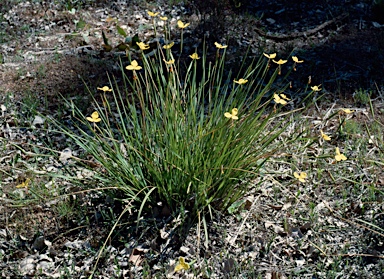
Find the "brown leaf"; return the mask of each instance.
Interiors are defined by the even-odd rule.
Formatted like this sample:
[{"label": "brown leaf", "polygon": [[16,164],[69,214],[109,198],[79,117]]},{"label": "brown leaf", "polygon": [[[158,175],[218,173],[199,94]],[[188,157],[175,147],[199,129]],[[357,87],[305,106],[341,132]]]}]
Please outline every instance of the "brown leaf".
[{"label": "brown leaf", "polygon": [[132,262],[136,267],[140,266],[144,259],[145,250],[138,248],[134,248],[129,258],[129,262]]}]

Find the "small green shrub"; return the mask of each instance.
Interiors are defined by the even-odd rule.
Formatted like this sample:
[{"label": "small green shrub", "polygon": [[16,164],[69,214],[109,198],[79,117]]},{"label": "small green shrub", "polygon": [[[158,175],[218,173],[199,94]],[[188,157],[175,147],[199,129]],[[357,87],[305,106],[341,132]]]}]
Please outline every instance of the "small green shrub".
[{"label": "small green shrub", "polygon": [[370,90],[364,90],[361,88],[360,88],[354,92],[353,97],[356,104],[361,105],[366,105],[370,102],[372,94],[372,91]]}]

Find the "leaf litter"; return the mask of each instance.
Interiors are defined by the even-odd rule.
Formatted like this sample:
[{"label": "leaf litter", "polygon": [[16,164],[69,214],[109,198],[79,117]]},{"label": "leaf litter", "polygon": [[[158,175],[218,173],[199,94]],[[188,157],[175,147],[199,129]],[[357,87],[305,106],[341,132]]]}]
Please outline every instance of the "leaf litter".
[{"label": "leaf litter", "polygon": [[[110,242],[101,256],[102,262],[98,269],[99,278],[126,277],[142,278],[145,269],[150,269],[153,276],[180,278],[181,274],[172,272],[178,258],[184,257],[186,262],[197,261],[193,266],[198,277],[220,278],[235,271],[247,278],[260,273],[267,278],[283,278],[291,274],[296,278],[327,278],[329,272],[335,269],[335,275],[347,278],[371,277],[378,278],[383,268],[383,238],[380,230],[384,225],[382,194],[377,203],[363,203],[362,198],[370,193],[369,184],[375,181],[382,190],[382,162],[374,156],[380,147],[377,141],[378,135],[373,135],[372,144],[367,155],[381,163],[378,168],[365,169],[354,163],[350,163],[350,171],[360,177],[362,190],[354,197],[354,183],[349,184],[340,177],[332,177],[335,183],[331,187],[326,183],[331,175],[326,169],[313,169],[313,183],[290,185],[288,189],[282,182],[290,176],[289,167],[276,160],[267,164],[263,176],[254,180],[255,188],[248,201],[252,204],[245,207],[238,206],[229,216],[216,212],[208,227],[209,244],[206,248],[198,239],[205,239],[205,232],[196,228],[191,228],[187,236],[182,239],[165,208],[159,205],[155,220],[143,220],[139,226],[128,217],[119,226],[119,232]],[[23,188],[15,190],[17,185],[28,184],[32,190],[38,183],[34,171],[58,170],[71,162],[72,155],[82,151],[70,149],[64,139],[55,143],[60,151],[56,157],[35,158],[17,149],[14,145],[41,144],[39,137],[44,135],[37,128],[45,122],[39,115],[24,120],[25,113],[20,115],[20,109],[2,100],[1,143],[4,147],[0,154],[2,179],[1,186],[0,223],[2,227],[0,235],[1,277],[12,277],[20,273],[25,276],[44,278],[59,278],[64,275],[78,278],[87,277],[92,269],[101,244],[108,235],[114,215],[121,210],[122,205],[110,200],[101,193],[70,194],[81,190],[59,179],[43,183],[48,190],[54,190],[54,185],[62,185],[69,201],[67,204],[84,208],[83,217],[73,216],[63,208],[56,207],[60,200],[55,203],[45,202]],[[41,51],[45,47],[51,47],[51,42],[63,49],[58,54],[72,53],[70,43],[76,46],[82,42],[98,45],[93,39],[102,36],[98,29],[85,31],[85,35],[68,38],[79,23],[76,12],[67,14],[58,10],[49,10],[45,24],[35,23],[36,14],[28,14],[34,4],[29,2],[16,5],[5,18],[21,25],[30,20],[32,29],[42,27],[41,31],[54,30],[47,38],[31,37],[31,41],[25,41],[21,49],[28,49],[34,42],[39,48],[23,54],[23,60],[28,61],[47,54],[50,50]],[[313,120],[313,127],[335,132],[340,125],[335,119],[323,122],[332,111],[323,106],[309,114],[307,118]],[[18,91],[26,85],[37,84],[37,73],[30,70],[17,76],[15,81],[5,83],[6,92]],[[77,75],[64,74],[60,67],[52,67],[53,73],[46,75],[54,81],[41,92],[53,91],[54,83],[61,75],[68,78],[62,92],[72,90],[70,86]],[[113,11],[100,8],[94,11],[100,17],[95,19],[83,13],[84,21],[99,26],[106,19],[106,15],[119,16]],[[11,60],[0,67],[20,70],[22,65],[11,54],[16,47],[12,41],[3,47]],[[366,121],[370,121],[366,108],[354,108],[355,114],[347,116],[347,120],[360,117]],[[136,17],[141,27],[149,23],[144,10],[135,9]],[[334,154],[333,146],[311,150],[315,155]],[[93,174],[74,166],[74,175],[84,179]],[[21,204],[31,199],[29,208],[18,208],[17,198]],[[133,35],[136,28],[127,24],[124,28]],[[347,150],[348,157],[352,157],[357,150]],[[311,165],[311,161],[303,158],[300,163]],[[174,13],[183,15],[185,10],[179,8]],[[376,114],[381,115],[380,105],[376,105]],[[63,60],[73,60],[73,56],[63,56]],[[56,35],[58,25],[63,34]],[[277,178],[267,173],[280,173]],[[119,21],[130,22],[127,16]],[[85,54],[94,55],[93,48]],[[183,275],[192,276],[186,270]],[[320,118],[319,111],[326,115]],[[73,70],[77,62],[72,61]],[[96,36],[89,36],[93,31]],[[376,227],[370,226],[375,221]]]}]

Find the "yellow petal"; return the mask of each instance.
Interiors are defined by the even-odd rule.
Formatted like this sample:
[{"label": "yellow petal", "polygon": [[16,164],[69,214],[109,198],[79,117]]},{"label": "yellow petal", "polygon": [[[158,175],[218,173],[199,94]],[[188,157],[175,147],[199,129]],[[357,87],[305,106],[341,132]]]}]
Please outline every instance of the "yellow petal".
[{"label": "yellow petal", "polygon": [[91,116],[92,117],[87,117],[86,119],[91,122],[100,122],[101,120],[99,117],[99,113],[96,111],[92,113]]},{"label": "yellow petal", "polygon": [[295,172],[294,173],[295,178],[296,178],[301,182],[305,182],[306,177],[307,179],[307,174],[304,172],[299,172],[301,173]]},{"label": "yellow petal", "polygon": [[193,60],[199,59],[200,59],[200,58],[197,53],[192,53],[194,54],[190,55],[190,58],[195,59]]},{"label": "yellow petal", "polygon": [[336,155],[335,157],[336,161],[348,160],[347,159],[347,157],[345,155],[341,154],[340,155]]},{"label": "yellow petal", "polygon": [[160,12],[154,13],[150,11],[147,11],[148,15],[152,17],[154,17],[158,15],[159,13]]},{"label": "yellow petal", "polygon": [[331,140],[331,138],[327,135],[324,133],[323,132],[321,129],[320,133],[321,131],[321,135],[324,140],[327,141]]},{"label": "yellow petal", "polygon": [[231,113],[227,112],[223,115],[227,118],[234,119],[232,120],[237,120],[238,118],[237,113],[238,115],[238,110],[237,108],[233,108],[231,111]]},{"label": "yellow petal", "polygon": [[181,257],[179,258],[179,262],[175,267],[174,272],[176,272],[185,269],[183,270],[188,270],[190,268],[189,264],[185,263],[185,261],[183,257]]},{"label": "yellow petal", "polygon": [[226,44],[225,46],[220,44],[216,42],[214,43],[215,45],[218,49],[222,49],[227,48]]},{"label": "yellow petal", "polygon": [[190,23],[187,23],[185,24],[180,20],[179,19],[177,23],[179,28],[183,29],[190,25]]},{"label": "yellow petal", "polygon": [[274,100],[275,102],[283,105],[287,104],[287,102],[279,97],[279,95],[275,93],[274,96]]},{"label": "yellow petal", "polygon": [[244,84],[248,82],[248,80],[242,78],[237,81],[235,79],[234,82],[240,84]]},{"label": "yellow petal", "polygon": [[144,44],[146,43],[140,42],[136,42],[137,46],[138,45],[141,50],[145,50],[150,48],[149,45]]},{"label": "yellow petal", "polygon": [[231,114],[232,113],[226,112],[224,115],[225,117],[230,119],[237,120],[238,118],[239,117]]},{"label": "yellow petal", "polygon": [[170,49],[174,44],[174,42],[172,42],[168,44],[163,46],[164,49]]},{"label": "yellow petal", "polygon": [[276,57],[276,53],[268,54],[264,53],[262,54],[268,58],[268,59],[272,59]]},{"label": "yellow petal", "polygon": [[89,117],[86,118],[86,119],[91,122],[96,123],[101,121],[101,119],[100,118],[96,119]]},{"label": "yellow petal", "polygon": [[16,188],[28,188],[28,187],[30,180],[28,177],[25,181],[20,184],[17,185]]},{"label": "yellow petal", "polygon": [[300,61],[296,56],[292,56],[293,61],[296,63],[301,63],[305,61],[303,60]]},{"label": "yellow petal", "polygon": [[112,91],[112,89],[111,89],[107,86],[105,86],[101,88],[98,87],[97,89],[105,92],[110,91]]},{"label": "yellow petal", "polygon": [[99,117],[99,113],[96,111],[92,113],[91,117],[95,119],[97,119]]},{"label": "yellow petal", "polygon": [[314,91],[321,91],[321,87],[320,89],[319,86],[313,86],[310,88]]},{"label": "yellow petal", "polygon": [[286,63],[287,61],[288,60],[284,60],[280,59],[279,61],[273,60],[274,63],[281,65]]},{"label": "yellow petal", "polygon": [[284,94],[280,94],[280,97],[284,99],[289,101],[290,99]]},{"label": "yellow petal", "polygon": [[336,147],[336,153],[335,157],[336,161],[338,161],[347,160],[347,157],[345,155],[341,154],[339,149],[340,148]]},{"label": "yellow petal", "polygon": [[173,64],[175,61],[173,59],[168,61],[167,62],[164,58],[163,61],[168,65]]},{"label": "yellow petal", "polygon": [[134,59],[131,63],[131,65],[129,65],[125,68],[128,70],[139,70],[143,68],[137,64],[139,63],[135,60]]},{"label": "yellow petal", "polygon": [[165,16],[164,17],[160,17],[161,20],[165,21],[169,18]]},{"label": "yellow petal", "polygon": [[350,114],[354,112],[353,110],[347,109],[340,109],[347,114]]}]

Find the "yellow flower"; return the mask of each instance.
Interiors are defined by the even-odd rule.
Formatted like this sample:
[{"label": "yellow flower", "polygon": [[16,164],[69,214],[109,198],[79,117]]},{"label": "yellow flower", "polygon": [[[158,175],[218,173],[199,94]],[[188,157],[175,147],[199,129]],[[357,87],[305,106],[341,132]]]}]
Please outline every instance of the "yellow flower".
[{"label": "yellow flower", "polygon": [[145,50],[150,48],[150,46],[145,44],[146,43],[140,42],[136,42],[136,43],[139,47],[141,50]]},{"label": "yellow flower", "polygon": [[177,23],[179,28],[183,29],[190,25],[190,23],[188,23],[184,24],[181,20],[178,20]]},{"label": "yellow flower", "polygon": [[173,60],[166,61],[165,59],[162,60],[168,65],[170,65],[174,63],[176,61],[172,59]]},{"label": "yellow flower", "polygon": [[160,12],[154,13],[150,11],[147,11],[148,15],[152,17],[156,17],[159,13]]},{"label": "yellow flower", "polygon": [[25,181],[20,184],[17,185],[16,188],[28,188],[28,187],[30,180],[28,177]]},{"label": "yellow flower", "polygon": [[216,42],[214,43],[215,45],[218,49],[222,49],[227,48],[227,45],[222,45]]},{"label": "yellow flower", "polygon": [[238,118],[237,113],[238,115],[238,110],[237,108],[233,108],[231,111],[231,113],[227,112],[224,115],[225,117],[230,119],[237,120]]},{"label": "yellow flower", "polygon": [[200,59],[200,58],[197,53],[193,53],[192,55],[189,55],[189,57],[195,60]]},{"label": "yellow flower", "polygon": [[296,178],[301,182],[305,182],[306,177],[307,179],[307,174],[305,172],[301,172],[297,173],[299,172],[294,172],[294,174],[295,178]]},{"label": "yellow flower", "polygon": [[109,92],[113,90],[111,89],[107,86],[105,86],[101,88],[99,86],[97,89],[105,92]]},{"label": "yellow flower", "polygon": [[174,42],[172,42],[168,44],[163,46],[164,49],[170,49],[174,44]]},{"label": "yellow flower", "polygon": [[277,64],[280,65],[284,64],[288,61],[286,60],[279,59],[281,60],[277,61],[273,59],[272,61]]},{"label": "yellow flower", "polygon": [[169,18],[165,16],[164,17],[160,17],[161,20],[165,21]]},{"label": "yellow flower", "polygon": [[92,113],[91,116],[92,117],[87,117],[86,119],[91,122],[96,123],[96,122],[100,122],[102,120],[99,117],[99,113],[96,111]]},{"label": "yellow flower", "polygon": [[321,91],[321,88],[319,88],[320,84],[319,86],[312,86],[311,89],[316,92]]},{"label": "yellow flower", "polygon": [[292,56],[293,61],[296,63],[301,63],[305,61],[303,60],[299,60],[298,57],[294,56]]},{"label": "yellow flower", "polygon": [[140,66],[138,66],[138,64],[136,60],[133,60],[131,63],[131,65],[126,66],[126,69],[129,70],[139,70],[143,68]]},{"label": "yellow flower", "polygon": [[272,61],[277,64],[278,64],[279,70],[278,74],[280,75],[281,73],[281,65],[285,64],[287,61],[288,60],[283,60],[281,59],[277,61],[273,59]]},{"label": "yellow flower", "polygon": [[292,58],[294,62],[293,68],[295,72],[296,70],[296,64],[298,63],[302,63],[305,61],[303,60],[299,60],[296,56],[292,56]]},{"label": "yellow flower", "polygon": [[284,105],[287,104],[287,101],[282,98],[277,94],[275,92],[274,96],[274,100],[276,103]]},{"label": "yellow flower", "polygon": [[344,155],[340,153],[340,151],[338,147],[336,147],[336,153],[335,157],[336,161],[347,160],[347,157]]},{"label": "yellow flower", "polygon": [[274,59],[276,57],[276,53],[269,54],[263,53],[263,55],[267,57],[269,59]]},{"label": "yellow flower", "polygon": [[321,137],[326,141],[327,141],[331,140],[331,137],[330,137],[324,133],[323,133],[322,129],[320,132],[321,132]]},{"label": "yellow flower", "polygon": [[243,84],[247,83],[249,81],[245,79],[240,78],[242,79],[237,80],[239,81],[234,80],[234,82],[242,85]]},{"label": "yellow flower", "polygon": [[353,113],[355,111],[348,109],[341,109],[344,113],[349,114]]},{"label": "yellow flower", "polygon": [[290,99],[284,94],[280,94],[280,97],[284,99],[289,101]]},{"label": "yellow flower", "polygon": [[181,270],[188,270],[190,268],[189,264],[186,263],[184,258],[182,257],[179,258],[179,262],[175,267],[174,272],[177,272]]}]

